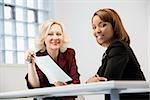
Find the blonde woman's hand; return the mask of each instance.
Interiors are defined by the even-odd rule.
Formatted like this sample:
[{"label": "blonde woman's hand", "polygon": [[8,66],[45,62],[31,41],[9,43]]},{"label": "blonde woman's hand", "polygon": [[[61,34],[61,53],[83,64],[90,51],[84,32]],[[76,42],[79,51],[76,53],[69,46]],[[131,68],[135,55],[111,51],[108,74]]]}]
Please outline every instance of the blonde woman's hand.
[{"label": "blonde woman's hand", "polygon": [[96,74],[96,75],[93,76],[89,78],[86,82],[86,83],[90,83],[103,81],[107,81],[107,78],[103,77],[100,77],[100,76]]},{"label": "blonde woman's hand", "polygon": [[67,83],[59,81],[53,83],[55,84],[53,85],[58,86],[62,86],[67,85]]},{"label": "blonde woman's hand", "polygon": [[31,63],[34,61],[35,57],[35,53],[31,50],[27,50],[25,53],[25,61]]}]

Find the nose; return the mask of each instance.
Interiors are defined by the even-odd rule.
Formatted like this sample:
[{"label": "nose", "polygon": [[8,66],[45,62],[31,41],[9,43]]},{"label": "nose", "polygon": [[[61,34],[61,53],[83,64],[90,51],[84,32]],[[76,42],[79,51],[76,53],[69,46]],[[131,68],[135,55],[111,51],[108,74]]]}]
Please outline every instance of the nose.
[{"label": "nose", "polygon": [[96,27],[95,32],[97,33],[101,33],[101,31],[100,27]]},{"label": "nose", "polygon": [[58,37],[55,33],[53,36],[53,39],[58,39]]}]

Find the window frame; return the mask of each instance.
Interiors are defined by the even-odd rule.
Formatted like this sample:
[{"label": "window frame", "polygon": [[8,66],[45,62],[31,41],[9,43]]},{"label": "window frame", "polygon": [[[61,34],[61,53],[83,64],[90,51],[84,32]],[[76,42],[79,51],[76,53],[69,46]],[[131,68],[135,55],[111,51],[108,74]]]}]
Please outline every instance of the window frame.
[{"label": "window frame", "polygon": [[[38,32],[38,28],[39,24],[40,24],[45,20],[47,20],[50,16],[49,17],[50,10],[53,7],[49,8],[48,8],[49,6],[47,5],[51,5],[53,4],[47,1],[48,0],[43,1],[43,4],[45,8],[38,8],[38,6],[40,2],[40,0],[33,0],[34,4],[34,5],[29,7],[28,8],[27,3],[29,0],[21,0],[23,1],[23,5],[18,5],[14,2],[17,0],[9,0],[12,2],[7,2],[7,3],[3,0],[1,0],[0,3],[0,28],[1,26],[0,33],[0,45],[1,43],[0,50],[0,64],[25,64],[25,60],[24,63],[17,63],[21,61],[19,61],[18,54],[23,53],[28,49],[29,49],[29,39],[35,39],[35,37]],[[6,47],[5,44],[7,44],[5,40],[5,37],[11,37],[13,40],[12,46],[13,48],[9,50],[6,50],[5,47]],[[11,34],[5,34],[5,28],[4,23],[8,21],[8,22],[12,22],[12,29]],[[23,9],[23,20],[16,20],[16,10],[17,8],[22,9]],[[6,52],[12,52],[13,54],[13,60],[12,58],[13,63],[6,63],[6,56],[5,58]],[[17,45],[17,38],[23,38],[24,44],[20,44],[23,45],[24,45],[24,50],[18,50]],[[18,23],[23,24],[23,36],[19,36],[17,33],[17,25]],[[28,34],[28,24],[29,24],[33,25],[36,31],[34,31],[34,35],[30,36]],[[12,16],[8,16],[11,18],[5,18],[5,7],[10,7],[10,15]],[[31,22],[28,22],[28,11],[33,11],[33,18]],[[38,14],[40,13],[42,12],[44,17],[43,17],[42,21],[39,21]],[[22,58],[24,58],[23,56]]]}]

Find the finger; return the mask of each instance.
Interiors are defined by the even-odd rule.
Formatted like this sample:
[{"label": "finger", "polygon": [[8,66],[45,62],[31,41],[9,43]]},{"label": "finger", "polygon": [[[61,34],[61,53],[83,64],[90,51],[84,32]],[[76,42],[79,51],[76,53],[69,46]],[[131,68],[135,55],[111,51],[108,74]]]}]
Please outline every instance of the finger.
[{"label": "finger", "polygon": [[58,82],[62,85],[68,85],[64,82]]},{"label": "finger", "polygon": [[35,57],[36,54],[32,51],[30,53],[31,57]]},{"label": "finger", "polygon": [[31,61],[32,63],[35,58],[35,53],[31,50],[27,50],[25,53],[25,59],[26,61],[31,63]]},{"label": "finger", "polygon": [[95,77],[99,77],[99,75],[97,74],[95,74]]},{"label": "finger", "polygon": [[100,80],[98,81],[107,81],[107,78],[103,77],[96,77]]},{"label": "finger", "polygon": [[64,85],[68,83],[58,81],[53,83],[56,84],[64,84]]},{"label": "finger", "polygon": [[66,84],[68,83],[64,82],[63,81],[64,85],[68,85]]},{"label": "finger", "polygon": [[89,84],[91,82],[98,82],[100,80],[96,77],[93,77],[88,80]]},{"label": "finger", "polygon": [[28,55],[31,59],[35,58],[35,54],[36,55],[33,51],[29,51],[29,55]]},{"label": "finger", "polygon": [[98,76],[97,75],[94,75],[90,78],[94,78]]}]

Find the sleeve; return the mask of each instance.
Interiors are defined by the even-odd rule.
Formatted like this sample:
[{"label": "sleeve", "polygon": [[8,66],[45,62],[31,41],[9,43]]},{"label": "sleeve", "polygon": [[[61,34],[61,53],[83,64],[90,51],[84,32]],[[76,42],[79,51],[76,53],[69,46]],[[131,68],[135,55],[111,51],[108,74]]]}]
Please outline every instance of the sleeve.
[{"label": "sleeve", "polygon": [[[69,67],[70,65],[70,75],[73,80],[72,83],[77,84],[81,83],[80,82],[80,79],[79,78],[80,74],[78,72],[78,68],[76,62],[75,53],[76,52],[72,49],[69,54],[70,54],[69,59],[70,59],[69,63],[70,61]],[[70,58],[71,56],[71,60]]]},{"label": "sleeve", "polygon": [[29,89],[33,89],[32,85],[29,83],[28,78],[28,74],[26,74],[25,78],[27,85],[27,86]]},{"label": "sleeve", "polygon": [[121,78],[123,74],[123,72],[128,62],[129,58],[128,52],[126,47],[122,45],[118,45],[120,46],[115,46],[111,48],[108,54],[107,62],[106,67],[104,74],[104,77],[108,78],[108,80],[117,80],[121,79]]},{"label": "sleeve", "polygon": [[[46,76],[45,77],[45,73],[44,75],[43,73],[37,66],[36,64],[36,68],[38,68],[36,70],[38,74],[40,83],[40,87],[35,87],[38,88],[46,87],[50,87],[54,86],[54,84],[50,84]],[[27,86],[29,89],[33,89],[36,88],[32,86],[28,80],[28,74],[26,74],[25,78],[27,85]]]}]

